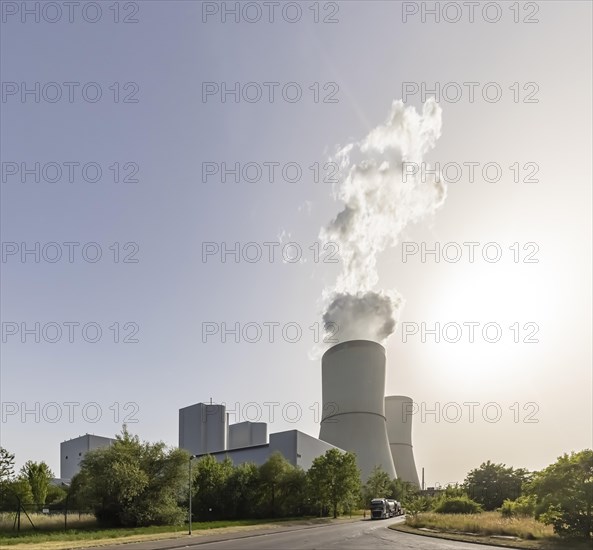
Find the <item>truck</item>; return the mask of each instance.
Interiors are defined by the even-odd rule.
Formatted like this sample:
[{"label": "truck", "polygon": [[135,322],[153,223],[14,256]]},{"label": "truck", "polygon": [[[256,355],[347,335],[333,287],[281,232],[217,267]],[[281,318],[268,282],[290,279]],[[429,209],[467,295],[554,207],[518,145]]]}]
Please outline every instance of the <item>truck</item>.
[{"label": "truck", "polygon": [[370,508],[371,510],[371,519],[385,519],[390,517],[389,512],[389,506],[386,499],[382,498],[376,498],[371,500]]}]

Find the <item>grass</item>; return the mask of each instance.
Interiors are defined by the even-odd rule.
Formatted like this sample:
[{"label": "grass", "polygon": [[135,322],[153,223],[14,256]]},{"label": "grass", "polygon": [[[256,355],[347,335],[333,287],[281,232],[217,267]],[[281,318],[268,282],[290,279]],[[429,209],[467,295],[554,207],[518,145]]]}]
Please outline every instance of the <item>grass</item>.
[{"label": "grass", "polygon": [[406,523],[389,526],[393,529],[405,532],[433,537],[514,548],[540,550],[591,550],[591,542],[580,542],[564,541],[555,535],[551,526],[547,526],[537,521],[533,518],[504,518],[497,512],[486,512],[478,514],[440,514],[428,512],[406,517]]},{"label": "grass", "polygon": [[[40,530],[59,530],[64,528],[64,514],[60,513],[50,514],[30,513],[28,514],[36,528]],[[69,528],[74,529],[88,529],[97,527],[96,517],[92,514],[85,514],[73,513],[67,515],[67,523]],[[12,531],[15,524],[15,513],[0,513],[0,539],[8,532]],[[21,513],[21,532],[32,532],[34,529],[24,513]]]},{"label": "grass", "polygon": [[406,518],[406,525],[417,528],[426,528],[450,532],[478,534],[488,536],[512,536],[527,540],[533,540],[549,538],[554,535],[552,527],[543,524],[532,518],[503,518],[499,512],[486,512],[478,514],[453,514],[423,513]]}]

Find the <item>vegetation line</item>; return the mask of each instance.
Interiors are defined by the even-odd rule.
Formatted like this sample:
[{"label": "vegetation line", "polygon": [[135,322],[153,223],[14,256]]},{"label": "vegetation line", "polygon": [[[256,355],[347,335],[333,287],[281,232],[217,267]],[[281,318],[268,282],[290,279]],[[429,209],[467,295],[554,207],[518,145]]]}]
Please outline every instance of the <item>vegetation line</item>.
[{"label": "vegetation line", "polygon": [[244,463],[236,465],[228,458],[219,460],[210,454],[195,460],[184,449],[168,448],[162,443],[141,442],[138,437],[130,434],[125,427],[112,445],[87,452],[70,484],[60,487],[51,482],[53,475],[45,463],[26,462],[18,475],[13,474],[14,456],[0,446],[0,544],[9,545],[20,543],[45,544],[44,550],[59,550],[60,541],[87,541],[89,546],[101,540],[136,537],[170,537],[190,531],[189,516],[192,528],[199,532],[212,529],[262,527],[282,521],[371,514],[375,518],[393,516],[405,509],[407,526],[426,534],[433,531],[466,537],[487,537],[498,545],[525,548],[578,548],[582,541],[590,542],[593,535],[593,451],[589,449],[564,455],[541,471],[533,472],[487,461],[468,473],[463,483],[423,490],[400,479],[392,479],[379,467],[375,468],[363,485],[354,454],[333,449],[316,458],[308,472],[292,465],[279,453],[273,453],[264,464]]}]

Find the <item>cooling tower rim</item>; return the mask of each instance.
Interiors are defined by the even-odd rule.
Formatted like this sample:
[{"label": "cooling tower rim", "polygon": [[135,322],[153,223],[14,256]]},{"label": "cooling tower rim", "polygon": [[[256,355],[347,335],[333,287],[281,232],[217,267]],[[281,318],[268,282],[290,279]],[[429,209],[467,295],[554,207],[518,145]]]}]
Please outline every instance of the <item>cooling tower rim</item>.
[{"label": "cooling tower rim", "polygon": [[413,400],[411,397],[402,395],[393,395],[389,396],[385,396],[385,400],[387,401],[388,400],[408,401],[413,402]]},{"label": "cooling tower rim", "polygon": [[382,345],[377,342],[370,340],[358,339],[356,340],[350,340],[337,344],[326,351],[322,356],[322,360],[335,352],[340,351],[344,349],[358,347],[375,348],[380,350],[385,355],[385,349]]}]

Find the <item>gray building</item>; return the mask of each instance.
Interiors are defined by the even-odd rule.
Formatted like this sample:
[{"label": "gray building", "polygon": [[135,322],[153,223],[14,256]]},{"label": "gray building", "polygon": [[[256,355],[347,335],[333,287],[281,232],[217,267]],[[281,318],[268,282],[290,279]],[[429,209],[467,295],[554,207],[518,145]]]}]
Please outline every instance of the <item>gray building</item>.
[{"label": "gray building", "polygon": [[234,449],[259,445],[264,445],[268,443],[267,434],[267,424],[263,422],[255,422],[246,421],[234,424],[228,426],[228,442],[227,449]]},{"label": "gray building", "polygon": [[187,450],[193,454],[207,454],[227,449],[228,427],[228,419],[225,405],[198,403],[193,405],[179,409],[179,447]]},{"label": "gray building", "polygon": [[84,435],[65,441],[60,444],[60,480],[66,481],[71,479],[80,471],[80,463],[87,451],[110,446],[115,440],[115,439],[89,434]]},{"label": "gray building", "polygon": [[251,462],[260,465],[266,462],[272,453],[278,451],[293,465],[307,470],[311,467],[313,460],[336,446],[315,438],[297,430],[292,430],[270,434],[268,443],[266,423],[247,421],[229,425],[225,405],[197,403],[179,410],[179,447],[198,457],[209,454],[221,461],[228,457],[236,464]]},{"label": "gray building", "polygon": [[252,462],[258,465],[264,464],[273,452],[278,451],[294,466],[300,466],[304,471],[310,468],[315,458],[322,455],[328,450],[336,447],[297,430],[286,431],[270,434],[269,443],[241,448],[231,449],[214,453],[203,453],[213,455],[217,460],[222,461],[227,457],[231,459],[235,465],[247,462]]}]

